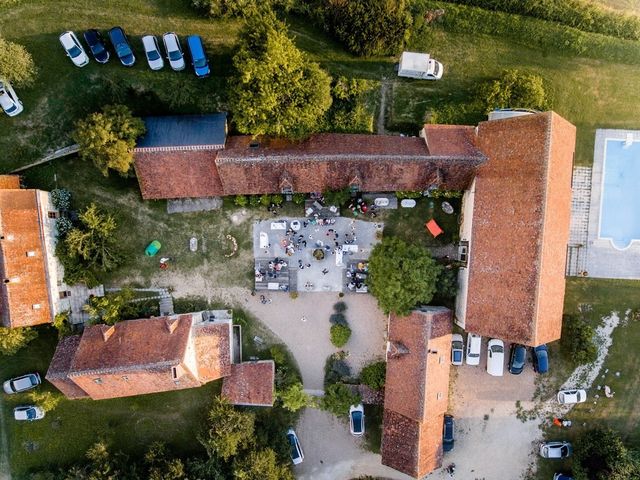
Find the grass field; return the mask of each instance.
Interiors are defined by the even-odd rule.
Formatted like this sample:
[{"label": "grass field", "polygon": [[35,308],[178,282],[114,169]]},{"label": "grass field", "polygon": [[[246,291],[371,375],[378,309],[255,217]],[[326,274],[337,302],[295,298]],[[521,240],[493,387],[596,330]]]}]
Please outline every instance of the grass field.
[{"label": "grass field", "polygon": [[625,12],[630,13],[640,14],[640,0],[591,0],[595,3],[618,10]]}]

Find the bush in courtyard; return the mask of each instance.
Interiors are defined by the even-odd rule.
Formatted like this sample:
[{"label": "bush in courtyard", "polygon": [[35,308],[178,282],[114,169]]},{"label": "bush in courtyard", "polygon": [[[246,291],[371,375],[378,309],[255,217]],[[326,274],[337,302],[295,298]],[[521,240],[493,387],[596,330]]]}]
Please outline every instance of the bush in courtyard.
[{"label": "bush in courtyard", "polygon": [[422,191],[397,191],[395,196],[399,199],[417,199],[422,197]]},{"label": "bush in courtyard", "polygon": [[59,339],[63,338],[72,334],[72,327],[70,321],[70,311],[68,310],[59,313],[55,315],[53,322],[53,326],[58,332],[58,337]]},{"label": "bush in courtyard", "polygon": [[234,203],[235,205],[240,207],[244,207],[248,205],[249,201],[248,197],[245,195],[236,195],[234,198]]},{"label": "bush in courtyard", "polygon": [[351,369],[347,362],[343,359],[343,354],[339,352],[328,357],[326,361],[324,370],[325,372],[324,383],[325,387],[329,385],[341,382],[348,382],[351,378]]},{"label": "bush in courtyard", "polygon": [[545,90],[544,83],[542,76],[514,69],[504,71],[499,79],[487,82],[480,86],[478,93],[478,99],[483,108],[484,113],[488,113],[496,109],[505,108],[526,108],[538,110],[547,110],[550,106],[550,102]]},{"label": "bush in courtyard", "polygon": [[324,202],[326,205],[330,205],[341,206],[347,202],[351,197],[351,191],[348,187],[341,190],[333,191],[331,190],[323,192]]},{"label": "bush in courtyard", "polygon": [[59,238],[63,238],[72,230],[74,226],[72,221],[67,217],[59,217],[56,221],[56,228]]},{"label": "bush in courtyard", "polygon": [[250,196],[249,197],[249,205],[252,207],[256,207],[260,205],[260,198],[262,198],[258,195],[252,195]]},{"label": "bush in courtyard", "polygon": [[348,326],[348,323],[346,318],[344,314],[342,313],[335,313],[330,316],[329,320],[332,325],[339,325]]},{"label": "bush in courtyard", "polygon": [[310,405],[312,401],[311,397],[304,392],[302,383],[296,382],[283,391],[278,393],[278,397],[281,401],[284,408],[292,412],[295,412]]},{"label": "bush in courtyard", "polygon": [[386,370],[386,362],[382,361],[376,361],[378,362],[371,363],[365,366],[360,373],[360,381],[364,384],[375,390],[380,390],[385,386]]},{"label": "bush in courtyard", "polygon": [[321,408],[337,416],[344,416],[348,415],[349,409],[350,406],[361,402],[360,396],[354,393],[344,384],[340,383],[337,383],[329,386],[325,390],[325,395],[321,401]]},{"label": "bush in courtyard", "polygon": [[344,313],[347,309],[348,308],[347,304],[343,301],[338,301],[340,302],[335,303],[333,307],[335,312],[340,313]]},{"label": "bush in courtyard", "polygon": [[271,357],[274,361],[276,365],[285,365],[287,358],[287,353],[284,346],[278,344],[270,347],[269,352]]},{"label": "bush in courtyard", "polygon": [[62,188],[58,188],[51,191],[51,199],[53,206],[57,209],[61,211],[65,211],[71,209],[71,203],[72,195],[70,191],[66,189]]},{"label": "bush in courtyard", "polygon": [[267,194],[263,194],[259,196],[259,199],[260,205],[267,207],[269,207],[270,206],[272,202],[271,195]]},{"label": "bush in courtyard", "polygon": [[335,324],[331,326],[330,333],[331,343],[335,346],[339,348],[343,347],[348,341],[351,335],[351,329],[346,325],[339,324]]},{"label": "bush in courtyard", "polygon": [[294,204],[299,205],[304,204],[304,203],[306,199],[306,194],[302,193],[294,193],[292,197],[292,200]]},{"label": "bush in courtyard", "polygon": [[9,356],[13,355],[37,337],[37,333],[35,329],[22,327],[18,328],[12,328],[0,327],[0,355],[5,355]]},{"label": "bush in courtyard", "polygon": [[102,112],[94,113],[76,123],[76,127],[72,135],[74,140],[80,145],[79,155],[82,159],[92,161],[104,176],[108,176],[111,169],[123,176],[127,176],[133,167],[133,150],[137,138],[145,133],[145,125],[141,119],[133,116],[129,108],[123,105],[108,105],[103,108]]},{"label": "bush in courtyard", "polygon": [[0,81],[5,81],[10,83],[15,87],[27,87],[32,85],[37,74],[37,68],[36,68],[31,55],[23,46],[6,40],[0,36]]},{"label": "bush in courtyard", "polygon": [[130,289],[124,288],[116,293],[109,293],[102,297],[94,296],[89,301],[83,308],[89,315],[91,322],[95,324],[102,323],[109,325],[113,325],[118,322],[124,319],[123,311],[134,298],[134,292]]},{"label": "bush in courtyard", "polygon": [[564,355],[567,359],[580,365],[595,361],[597,357],[597,347],[594,342],[595,338],[595,332],[592,326],[587,323],[586,320],[576,315],[563,315],[562,334],[560,343]]}]

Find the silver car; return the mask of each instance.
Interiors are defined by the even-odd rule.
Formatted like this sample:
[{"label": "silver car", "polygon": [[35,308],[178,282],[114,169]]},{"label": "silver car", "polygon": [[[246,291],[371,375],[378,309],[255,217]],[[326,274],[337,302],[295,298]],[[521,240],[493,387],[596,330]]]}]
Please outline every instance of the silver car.
[{"label": "silver car", "polygon": [[0,106],[7,115],[11,117],[15,116],[21,113],[24,109],[22,104],[12,87],[9,83],[4,83],[0,82]]},{"label": "silver car", "polygon": [[451,364],[454,365],[459,366],[463,364],[464,351],[464,347],[463,338],[461,334],[452,334],[451,357]]},{"label": "silver car", "polygon": [[573,451],[571,443],[564,441],[553,441],[549,442],[544,442],[540,444],[539,453],[541,457],[551,459],[563,459],[567,458],[572,455]]},{"label": "silver car", "polygon": [[356,405],[351,405],[349,411],[350,433],[355,436],[360,436],[364,435],[365,431],[365,421],[364,408],[362,404]]},{"label": "silver car", "polygon": [[293,428],[290,428],[287,433],[287,439],[289,443],[290,447],[290,454],[292,461],[293,465],[300,465],[304,460],[304,454],[297,436]]},{"label": "silver car", "polygon": [[37,406],[31,405],[24,406],[19,406],[14,408],[14,419],[20,421],[33,421],[41,419],[45,417],[45,411],[41,408]]},{"label": "silver car", "polygon": [[147,35],[142,37],[142,42],[149,67],[153,70],[161,70],[164,66],[164,60],[163,60],[158,42],[155,36],[151,35]]},{"label": "silver car", "polygon": [[8,380],[3,383],[3,389],[5,393],[10,394],[20,393],[31,389],[41,384],[41,379],[39,373],[32,373],[25,375]]},{"label": "silver car", "polygon": [[163,35],[163,42],[171,68],[176,71],[180,71],[185,69],[185,62],[183,52],[177,35],[172,32],[168,32]]},{"label": "silver car", "polygon": [[83,67],[89,63],[89,58],[80,42],[74,32],[70,31],[60,34],[59,40],[67,55],[77,67]]},{"label": "silver car", "polygon": [[560,404],[574,404],[581,403],[585,402],[587,398],[587,392],[583,389],[565,389],[559,391],[557,395],[557,399]]}]

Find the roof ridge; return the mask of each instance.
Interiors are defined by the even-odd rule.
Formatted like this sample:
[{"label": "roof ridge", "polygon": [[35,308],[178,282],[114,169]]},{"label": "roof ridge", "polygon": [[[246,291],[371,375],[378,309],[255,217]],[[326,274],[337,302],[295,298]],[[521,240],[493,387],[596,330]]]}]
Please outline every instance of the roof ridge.
[{"label": "roof ridge", "polygon": [[173,366],[177,363],[181,363],[182,357],[177,359],[166,360],[159,362],[148,363],[140,364],[124,365],[113,367],[94,369],[83,369],[85,370],[72,369],[68,374],[69,377],[74,377],[86,375],[115,373],[134,370],[147,370],[153,367],[158,367]]}]

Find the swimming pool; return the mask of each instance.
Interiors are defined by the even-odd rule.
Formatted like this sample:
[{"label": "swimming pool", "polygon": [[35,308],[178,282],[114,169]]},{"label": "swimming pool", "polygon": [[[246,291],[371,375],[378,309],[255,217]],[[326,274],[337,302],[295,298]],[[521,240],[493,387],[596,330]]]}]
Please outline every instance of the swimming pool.
[{"label": "swimming pool", "polygon": [[609,239],[615,248],[620,249],[628,248],[634,240],[640,240],[640,142],[611,139],[607,139],[605,145],[603,172],[599,237],[605,239]]}]

